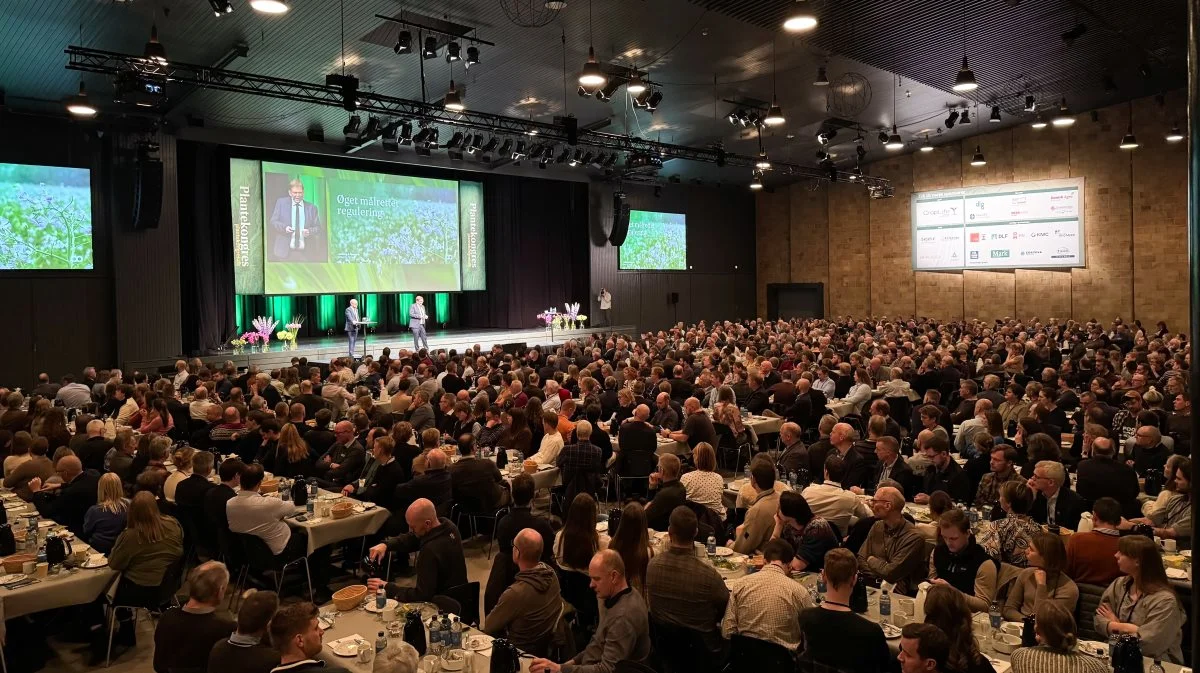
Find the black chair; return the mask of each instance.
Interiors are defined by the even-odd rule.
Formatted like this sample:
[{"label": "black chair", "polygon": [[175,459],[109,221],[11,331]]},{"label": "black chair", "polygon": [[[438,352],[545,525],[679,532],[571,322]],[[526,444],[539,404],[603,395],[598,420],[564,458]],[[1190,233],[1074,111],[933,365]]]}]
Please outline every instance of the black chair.
[{"label": "black chair", "polygon": [[429,601],[436,606],[440,612],[456,614],[460,616],[460,621],[464,621],[461,616],[461,605],[457,600],[445,595],[435,595]]},{"label": "black chair", "polygon": [[496,526],[500,518],[509,511],[509,507],[502,507],[494,511],[478,509],[479,504],[463,500],[452,504],[450,518],[461,530],[463,527],[461,521],[465,516],[471,532],[466,538],[472,537],[478,533],[478,520],[491,520],[491,528],[489,540],[485,556],[490,560],[491,549],[495,541]]},{"label": "black chair", "polygon": [[[746,451],[748,462],[750,458],[751,449],[749,444],[740,445],[731,427],[722,423],[712,423],[718,438],[717,448],[715,447],[718,458],[724,467],[736,472],[741,462],[741,456],[743,447]],[[732,467],[729,459],[732,452]]]},{"label": "black chair", "polygon": [[590,629],[595,627],[599,620],[599,609],[595,594],[590,587],[590,579],[587,574],[576,571],[557,568],[556,572],[558,576],[562,598],[575,609],[575,621],[585,629]]},{"label": "black chair", "polygon": [[176,594],[182,583],[182,577],[184,560],[181,556],[171,564],[164,573],[162,581],[158,588],[158,592],[148,601],[138,604],[119,604],[115,603],[108,606],[109,613],[108,617],[109,625],[105,667],[111,666],[113,641],[117,620],[117,611],[121,609],[132,610],[134,614],[134,626],[136,627],[138,610],[146,610],[154,620],[155,615],[178,605]]},{"label": "black chair", "polygon": [[780,645],[742,635],[733,635],[730,639],[730,669],[736,673],[792,673],[796,667],[795,657],[791,651]]},{"label": "black chair", "polygon": [[448,597],[458,602],[460,607],[459,615],[461,621],[465,624],[480,623],[479,611],[481,582],[475,581],[445,589],[443,595]]},{"label": "black chair", "polygon": [[652,618],[650,618],[650,633],[653,650],[664,673],[717,673],[724,665],[719,652],[712,652],[706,644],[704,634],[694,629],[667,624]]},{"label": "black chair", "polygon": [[896,421],[899,426],[910,434],[912,430],[910,426],[911,416],[911,408],[912,404],[908,397],[902,396],[889,396],[884,398],[889,406],[890,411],[889,416]]},{"label": "black chair", "polygon": [[[275,576],[275,592],[280,592],[287,569],[292,566],[303,563],[309,594],[309,600],[313,601],[314,590],[307,556],[302,555],[297,558],[286,561],[275,555],[261,538],[251,534],[234,533],[241,543],[247,567],[265,571],[271,571]],[[245,570],[242,577],[247,576]]]},{"label": "black chair", "polygon": [[1076,612],[1075,616],[1078,627],[1078,635],[1080,639],[1105,642],[1107,638],[1096,632],[1093,618],[1100,604],[1102,596],[1106,588],[1102,586],[1083,583],[1077,583],[1079,599],[1076,604]]}]

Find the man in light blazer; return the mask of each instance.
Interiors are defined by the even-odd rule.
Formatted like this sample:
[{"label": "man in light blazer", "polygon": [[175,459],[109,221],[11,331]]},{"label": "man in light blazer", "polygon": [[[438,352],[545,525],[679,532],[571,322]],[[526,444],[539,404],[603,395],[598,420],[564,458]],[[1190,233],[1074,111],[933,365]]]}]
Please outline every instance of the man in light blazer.
[{"label": "man in light blazer", "polygon": [[425,327],[425,323],[428,318],[424,304],[423,297],[418,295],[415,299],[415,301],[410,307],[410,327],[413,333],[414,343],[414,350],[428,349],[428,345]]},{"label": "man in light blazer", "polygon": [[345,331],[348,337],[348,352],[350,357],[355,357],[355,348],[359,325],[360,320],[357,305],[357,299],[351,298],[345,313]]},{"label": "man in light blazer", "polygon": [[277,200],[270,219],[272,233],[272,261],[301,262],[327,262],[327,241],[323,235],[320,213],[314,204],[304,200],[304,187],[300,180],[291,180],[288,195]]}]

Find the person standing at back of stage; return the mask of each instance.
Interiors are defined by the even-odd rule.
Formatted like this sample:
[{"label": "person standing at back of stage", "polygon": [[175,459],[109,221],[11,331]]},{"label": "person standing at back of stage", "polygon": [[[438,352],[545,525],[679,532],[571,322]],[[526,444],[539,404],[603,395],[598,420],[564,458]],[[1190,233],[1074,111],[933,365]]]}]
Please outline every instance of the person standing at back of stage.
[{"label": "person standing at back of stage", "polygon": [[360,320],[358,312],[358,306],[357,299],[351,298],[345,313],[345,331],[348,337],[348,353],[350,357],[355,357],[355,348],[359,325]]},{"label": "person standing at back of stage", "polygon": [[612,327],[611,314],[611,305],[612,297],[610,292],[605,288],[601,288],[600,292],[597,298],[599,304],[599,308],[604,319],[604,326]]},{"label": "person standing at back of stage", "polygon": [[415,301],[410,307],[410,327],[413,333],[414,343],[414,350],[429,349],[425,328],[425,323],[428,317],[424,304],[423,296],[417,295]]}]

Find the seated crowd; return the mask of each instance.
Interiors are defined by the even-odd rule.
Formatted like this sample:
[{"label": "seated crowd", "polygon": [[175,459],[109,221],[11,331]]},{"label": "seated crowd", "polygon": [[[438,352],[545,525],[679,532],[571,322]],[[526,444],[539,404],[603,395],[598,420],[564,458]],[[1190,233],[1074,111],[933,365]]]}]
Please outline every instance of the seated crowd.
[{"label": "seated crowd", "polygon": [[[294,357],[292,366],[269,372],[180,361],[173,374],[85,370],[80,380],[43,377],[29,395],[0,387],[0,442],[5,486],[102,552],[122,574],[116,604],[148,605],[175,577],[186,548],[202,559],[224,557],[234,540],[251,539],[280,564],[307,557],[318,605],[328,600],[333,544],[310,551],[304,528],[287,525],[293,504],[263,495],[264,475],[315,479],[320,487],[384,507],[391,516],[369,543],[368,558],[404,569],[415,552],[413,583],[372,576],[368,586],[407,603],[455,593],[469,582],[460,526],[473,514],[494,515],[498,552],[487,581],[479,627],[533,654],[532,671],[611,673],[618,661],[633,660],[672,670],[746,668],[749,661],[832,666],[836,671],[992,671],[971,633],[972,613],[999,611],[1007,621],[1036,617],[1039,646],[1013,652],[1013,671],[1093,670],[1073,649],[1077,638],[1135,634],[1146,656],[1183,663],[1185,609],[1167,575],[1162,550],[1191,548],[1189,342],[1160,324],[1154,333],[1137,324],[1058,321],[842,320],[706,322],[633,338],[615,335],[514,354],[500,348],[389,354],[323,364]],[[225,565],[207,560],[188,575],[189,603],[164,615],[155,640],[188,634],[188,648],[155,648],[155,671],[190,669],[254,671],[315,669],[322,642],[312,602],[279,605],[273,592],[261,591],[244,600],[235,623],[213,615],[230,583]],[[926,586],[925,621],[905,625],[894,655],[879,626],[850,610],[851,594],[864,582],[910,596]],[[761,570],[727,582],[693,548],[714,538],[735,552],[761,558]],[[559,468],[560,484],[544,499],[527,473],[506,479],[500,468],[511,451],[516,460]],[[617,502],[620,523],[600,533],[600,502]],[[778,432],[755,432],[744,414],[779,416]],[[819,572],[825,593],[819,596],[791,575]],[[403,650],[383,657],[398,670],[416,660]],[[747,478],[734,493],[723,476],[744,466]]]}]

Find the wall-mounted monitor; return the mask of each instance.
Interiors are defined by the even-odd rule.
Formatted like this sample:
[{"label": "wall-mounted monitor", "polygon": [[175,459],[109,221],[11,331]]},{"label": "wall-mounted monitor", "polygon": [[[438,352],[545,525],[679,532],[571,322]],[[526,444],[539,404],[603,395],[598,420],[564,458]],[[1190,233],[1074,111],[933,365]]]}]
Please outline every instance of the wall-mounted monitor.
[{"label": "wall-mounted monitor", "polygon": [[687,251],[686,214],[635,210],[630,210],[628,233],[619,250],[619,270],[687,270]]}]

